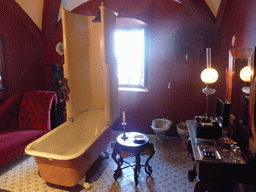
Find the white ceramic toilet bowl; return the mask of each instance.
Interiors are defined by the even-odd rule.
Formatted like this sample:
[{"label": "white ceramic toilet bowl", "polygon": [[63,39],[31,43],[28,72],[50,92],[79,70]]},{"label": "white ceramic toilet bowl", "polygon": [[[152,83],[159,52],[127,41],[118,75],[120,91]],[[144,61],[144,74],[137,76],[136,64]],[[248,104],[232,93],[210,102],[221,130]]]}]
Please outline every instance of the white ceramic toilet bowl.
[{"label": "white ceramic toilet bowl", "polygon": [[156,134],[156,145],[160,145],[159,146],[166,144],[165,139],[165,135],[166,133],[170,128],[172,124],[172,121],[171,121],[167,119],[162,118],[160,119],[154,119],[152,122],[152,123],[151,127]]},{"label": "white ceramic toilet bowl", "polygon": [[154,119],[152,122],[152,123],[151,127],[156,134],[159,133],[166,133],[170,128],[172,124],[172,121],[171,121],[167,119],[162,118],[160,119]]},{"label": "white ceramic toilet bowl", "polygon": [[189,133],[188,135],[188,130],[186,122],[182,122],[178,124],[177,127],[177,132],[180,137],[182,141],[182,143],[181,147],[185,149],[187,148],[187,141],[188,137]]}]

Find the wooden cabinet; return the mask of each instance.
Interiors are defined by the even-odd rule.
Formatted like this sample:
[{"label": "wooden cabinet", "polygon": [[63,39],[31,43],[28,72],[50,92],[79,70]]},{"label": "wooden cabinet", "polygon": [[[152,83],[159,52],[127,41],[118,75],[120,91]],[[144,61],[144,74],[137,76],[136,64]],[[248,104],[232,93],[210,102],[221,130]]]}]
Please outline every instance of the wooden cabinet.
[{"label": "wooden cabinet", "polygon": [[[255,125],[254,121],[255,119],[254,115],[255,107],[255,90],[254,81],[255,59],[255,48],[254,47],[250,48],[238,48],[229,50],[229,65],[226,76],[226,100],[231,103],[230,129],[228,131],[229,136],[236,140],[241,148],[243,154],[247,161],[255,161],[255,153],[249,143],[250,139],[256,144],[256,138],[253,138],[253,133]],[[250,66],[251,70],[248,82],[244,82],[240,77],[240,73],[242,69],[247,66]],[[245,91],[244,90],[250,91],[249,93]]]}]

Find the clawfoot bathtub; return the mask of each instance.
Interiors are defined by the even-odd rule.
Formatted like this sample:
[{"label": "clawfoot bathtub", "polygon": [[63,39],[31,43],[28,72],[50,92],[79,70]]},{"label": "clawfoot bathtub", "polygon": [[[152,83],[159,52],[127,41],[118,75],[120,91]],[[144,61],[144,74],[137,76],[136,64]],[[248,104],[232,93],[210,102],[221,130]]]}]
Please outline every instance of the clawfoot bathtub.
[{"label": "clawfoot bathtub", "polygon": [[45,181],[54,184],[68,187],[72,187],[78,184],[78,183],[85,175],[87,171],[94,162],[97,159],[101,152],[105,150],[110,140],[112,132],[112,126],[105,126],[105,114],[104,110],[93,110],[84,112],[78,116],[75,122],[67,122],[58,127],[27,146],[25,150],[26,153],[34,156],[41,176]]},{"label": "clawfoot bathtub", "polygon": [[64,76],[67,80],[69,88],[68,99],[66,102],[66,109],[67,121],[53,130],[27,146],[25,152],[29,155],[34,156],[41,176],[46,182],[62,186],[73,187],[81,180],[102,151],[106,149],[111,137],[113,123],[119,116],[118,82],[117,67],[117,62],[114,54],[114,42],[115,22],[116,16],[113,11],[106,9],[103,4],[100,6],[101,14],[101,22],[91,22],[95,17],[75,14],[61,7],[63,32],[64,54],[64,63],[63,68]]}]

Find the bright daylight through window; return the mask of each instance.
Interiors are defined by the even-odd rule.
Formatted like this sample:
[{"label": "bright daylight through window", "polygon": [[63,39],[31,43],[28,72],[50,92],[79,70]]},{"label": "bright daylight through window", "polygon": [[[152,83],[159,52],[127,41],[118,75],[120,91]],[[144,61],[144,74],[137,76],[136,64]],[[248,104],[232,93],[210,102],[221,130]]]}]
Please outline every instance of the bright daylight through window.
[{"label": "bright daylight through window", "polygon": [[115,36],[115,46],[118,65],[118,70],[119,86],[128,87],[145,87],[145,28],[136,29],[134,28],[127,29],[117,29]]}]

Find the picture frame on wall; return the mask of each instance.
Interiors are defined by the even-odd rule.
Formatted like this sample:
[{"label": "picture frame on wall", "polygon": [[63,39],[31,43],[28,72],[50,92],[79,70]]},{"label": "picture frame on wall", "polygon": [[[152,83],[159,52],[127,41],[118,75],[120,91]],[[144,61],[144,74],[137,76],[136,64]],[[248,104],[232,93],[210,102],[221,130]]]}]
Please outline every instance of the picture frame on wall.
[{"label": "picture frame on wall", "polygon": [[5,60],[4,56],[5,58],[4,51],[4,42],[3,37],[0,36],[0,91],[6,90],[6,84],[5,86],[6,81],[5,76]]}]

